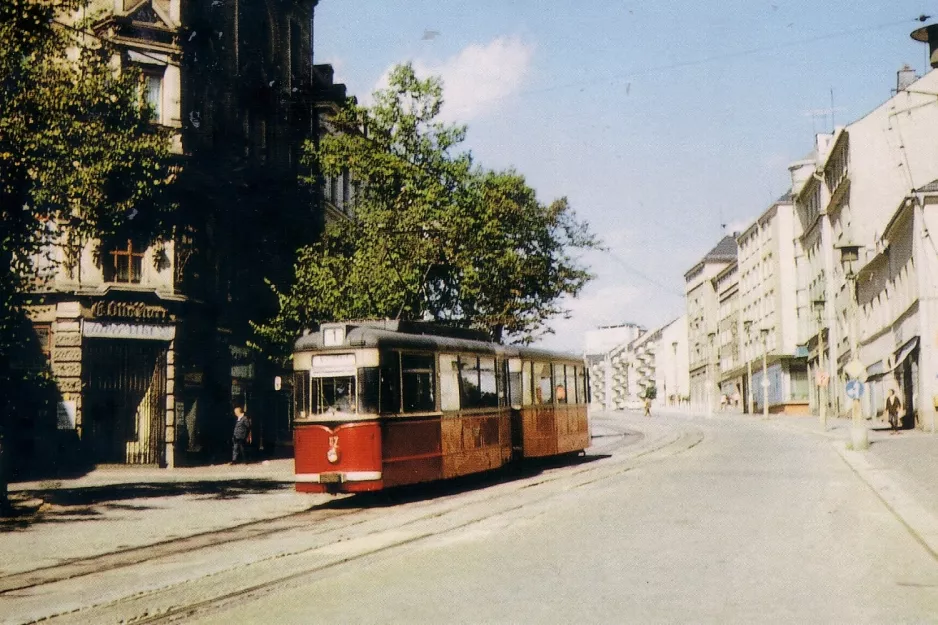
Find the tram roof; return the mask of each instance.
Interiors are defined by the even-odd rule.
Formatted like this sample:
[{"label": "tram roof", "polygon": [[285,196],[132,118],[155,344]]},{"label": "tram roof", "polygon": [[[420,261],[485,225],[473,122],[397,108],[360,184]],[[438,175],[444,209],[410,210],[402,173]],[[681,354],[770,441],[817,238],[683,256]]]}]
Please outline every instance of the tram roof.
[{"label": "tram roof", "polygon": [[334,351],[365,348],[405,348],[438,351],[467,352],[496,355],[503,357],[514,357],[582,362],[584,358],[579,355],[523,346],[503,345],[481,340],[476,340],[454,336],[443,336],[431,333],[416,333],[394,330],[380,324],[367,324],[359,325],[351,322],[347,324],[323,324],[323,328],[346,327],[345,338],[340,344],[325,346],[322,331],[302,336],[295,342],[295,351]]}]

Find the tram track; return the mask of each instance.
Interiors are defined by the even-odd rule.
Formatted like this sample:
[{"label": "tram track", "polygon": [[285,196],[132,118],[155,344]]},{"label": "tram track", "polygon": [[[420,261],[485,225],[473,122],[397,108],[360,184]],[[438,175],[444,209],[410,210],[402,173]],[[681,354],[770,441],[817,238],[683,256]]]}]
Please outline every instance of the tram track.
[{"label": "tram track", "polygon": [[[316,509],[197,536],[167,544],[129,550],[65,565],[61,572],[50,571],[37,575],[35,571],[5,578],[9,589],[18,580],[18,589],[37,589],[48,591],[82,581],[76,578],[93,574],[96,585],[106,584],[108,577],[139,573],[153,567],[174,571],[177,579],[142,589],[127,596],[106,598],[94,606],[80,606],[71,611],[43,615],[41,619],[53,622],[114,622],[173,623],[218,612],[283,588],[306,583],[351,564],[360,565],[441,536],[455,533],[496,517],[518,515],[570,490],[588,487],[628,471],[656,457],[666,457],[691,448],[702,440],[701,432],[649,436],[623,424],[603,424],[615,431],[608,442],[591,448],[589,457],[565,464],[550,463],[535,474],[506,479],[465,491],[443,488],[441,497],[404,501],[393,506],[333,508],[328,503]],[[236,562],[226,562],[218,547],[238,546],[254,553]],[[216,561],[198,574],[187,575],[185,563],[191,559],[212,560],[212,553]],[[623,459],[610,454],[618,449],[638,445],[636,452]]]}]

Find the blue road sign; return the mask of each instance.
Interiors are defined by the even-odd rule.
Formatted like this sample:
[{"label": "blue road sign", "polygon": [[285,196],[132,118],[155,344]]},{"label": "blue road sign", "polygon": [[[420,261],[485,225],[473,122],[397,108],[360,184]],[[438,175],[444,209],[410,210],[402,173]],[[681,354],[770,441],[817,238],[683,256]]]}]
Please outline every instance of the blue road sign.
[{"label": "blue road sign", "polygon": [[850,398],[855,400],[860,398],[863,395],[864,387],[863,383],[858,380],[849,380],[846,384],[846,395]]}]

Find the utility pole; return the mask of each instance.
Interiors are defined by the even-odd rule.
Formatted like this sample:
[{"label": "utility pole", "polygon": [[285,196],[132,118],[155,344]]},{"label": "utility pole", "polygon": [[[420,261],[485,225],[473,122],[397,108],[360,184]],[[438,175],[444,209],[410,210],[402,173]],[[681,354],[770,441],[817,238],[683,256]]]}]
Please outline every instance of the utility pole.
[{"label": "utility pole", "polygon": [[770,331],[766,328],[762,328],[761,332],[763,340],[763,373],[762,377],[763,399],[763,418],[768,420],[769,416],[768,394],[769,382],[767,375],[767,339]]},{"label": "utility pole", "polygon": [[827,416],[826,412],[827,406],[826,388],[829,377],[824,367],[824,355],[825,351],[824,342],[824,315],[826,303],[824,299],[814,300],[814,306],[817,313],[818,325],[818,373],[816,381],[819,391],[818,395],[819,401],[819,420],[822,431],[826,431],[827,427]]}]

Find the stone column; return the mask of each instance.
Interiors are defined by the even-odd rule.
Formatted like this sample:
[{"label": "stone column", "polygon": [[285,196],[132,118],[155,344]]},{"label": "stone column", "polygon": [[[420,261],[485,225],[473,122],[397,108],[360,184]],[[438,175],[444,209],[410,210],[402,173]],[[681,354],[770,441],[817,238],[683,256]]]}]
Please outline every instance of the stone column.
[{"label": "stone column", "polygon": [[53,342],[51,357],[51,368],[63,402],[75,402],[75,425],[79,438],[83,436],[82,421],[82,354],[81,309],[80,302],[72,301],[56,304],[55,321],[52,328]]},{"label": "stone column", "polygon": [[[166,358],[166,368],[165,429],[165,458],[166,468],[174,468],[176,463],[175,452],[175,429],[176,424],[175,401],[175,339],[169,342]],[[181,419],[185,415],[178,415]]]}]

